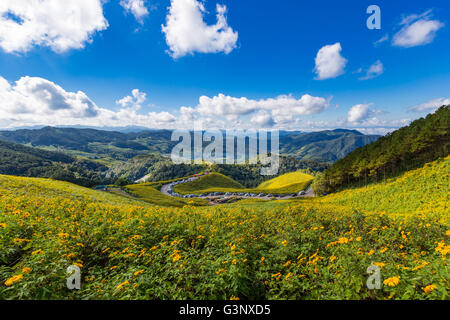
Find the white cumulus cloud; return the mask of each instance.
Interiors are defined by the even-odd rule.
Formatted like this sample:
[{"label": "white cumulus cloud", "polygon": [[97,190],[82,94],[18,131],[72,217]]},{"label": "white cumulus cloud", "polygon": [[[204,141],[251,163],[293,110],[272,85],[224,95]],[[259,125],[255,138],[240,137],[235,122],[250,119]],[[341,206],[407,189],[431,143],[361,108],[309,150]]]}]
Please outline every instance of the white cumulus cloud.
[{"label": "white cumulus cloud", "polygon": [[450,99],[441,98],[437,98],[423,103],[418,105],[413,106],[409,108],[408,107],[408,111],[417,112],[433,112],[443,105],[450,105]]},{"label": "white cumulus cloud", "polygon": [[395,46],[404,47],[411,47],[423,45],[431,43],[434,39],[436,35],[436,32],[444,26],[444,23],[438,20],[431,20],[431,10],[428,11],[420,15],[415,14],[404,17],[400,24],[404,26],[394,35],[392,44]]},{"label": "white cumulus cloud", "polygon": [[275,123],[271,115],[267,112],[263,110],[260,111],[251,118],[251,123],[258,126],[259,127],[267,128],[268,127],[272,127]]},{"label": "white cumulus cloud", "polygon": [[196,111],[202,115],[207,116],[233,116],[246,115],[263,110],[271,111],[273,116],[284,116],[309,115],[322,112],[328,107],[329,103],[327,99],[320,97],[316,97],[306,94],[299,99],[297,99],[291,95],[282,95],[275,98],[261,99],[259,100],[249,99],[245,97],[238,98],[220,94],[211,98],[206,96],[201,96]]},{"label": "white cumulus cloud", "polygon": [[68,92],[56,84],[43,78],[25,76],[21,78],[12,85],[5,79],[0,76],[0,101],[3,101],[0,105],[0,112],[3,118],[17,118],[30,119],[52,116],[66,118],[90,118],[99,115],[99,109],[91,99],[82,91],[74,92]]},{"label": "white cumulus cloud", "polygon": [[104,30],[108,27],[108,23],[103,15],[102,0],[97,0],[0,0],[0,46],[5,52],[12,53],[27,52],[34,46],[42,46],[49,47],[56,52],[63,52],[73,49],[80,49],[84,47],[86,43],[92,41],[92,36],[98,31]]},{"label": "white cumulus cloud", "polygon": [[138,89],[132,89],[132,94],[121,99],[116,101],[116,105],[117,103],[123,107],[133,107],[137,109],[140,109],[141,105],[145,102],[146,98],[146,93],[142,92]]},{"label": "white cumulus cloud", "polygon": [[173,58],[179,58],[195,52],[206,53],[214,53],[223,52],[227,54],[231,52],[236,46],[238,35],[228,24],[225,15],[227,10],[226,6],[217,4],[216,8],[217,14],[216,13],[217,20],[216,24],[210,25],[206,24],[204,20],[205,8],[201,1],[193,0],[171,0],[168,14],[166,18],[166,25],[162,25],[162,30],[165,35],[167,44],[170,49],[170,53]]},{"label": "white cumulus cloud", "polygon": [[152,112],[145,114],[139,114],[135,103],[142,103],[145,99],[145,95],[136,89],[132,92],[131,101],[127,98],[123,99],[121,110],[115,111],[99,107],[82,91],[73,92],[67,91],[55,83],[44,78],[24,76],[12,84],[0,76],[0,121],[0,126],[4,128],[10,127],[40,125],[73,125],[96,126],[125,126],[132,125],[156,128],[167,127],[178,119],[168,112]]},{"label": "white cumulus cloud", "polygon": [[347,120],[352,123],[355,123],[360,122],[367,119],[368,118],[373,115],[373,111],[370,108],[371,104],[359,104],[352,106],[348,113],[348,117]]},{"label": "white cumulus cloud", "polygon": [[140,24],[144,24],[144,18],[148,16],[149,12],[146,6],[146,1],[144,0],[121,0],[120,5],[124,8],[127,13],[131,13]]},{"label": "white cumulus cloud", "polygon": [[332,45],[327,45],[321,48],[318,52],[315,59],[315,71],[317,75],[316,79],[321,80],[332,78],[336,77],[343,74],[347,61],[341,54],[342,48],[339,42]]},{"label": "white cumulus cloud", "polygon": [[371,79],[377,77],[383,73],[384,71],[384,67],[380,60],[378,60],[373,64],[371,65],[367,71],[365,76],[359,78],[359,80],[366,80]]}]

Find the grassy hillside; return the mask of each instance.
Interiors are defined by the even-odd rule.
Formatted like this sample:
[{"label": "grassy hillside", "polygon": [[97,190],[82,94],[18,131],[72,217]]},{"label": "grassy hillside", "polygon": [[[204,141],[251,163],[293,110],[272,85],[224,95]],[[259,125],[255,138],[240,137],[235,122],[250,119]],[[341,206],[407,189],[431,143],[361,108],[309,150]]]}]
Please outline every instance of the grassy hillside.
[{"label": "grassy hillside", "polygon": [[[144,202],[102,192],[97,192],[67,183],[41,179],[0,176],[0,299],[301,299],[449,299],[449,224],[426,214],[418,215],[414,208],[400,216],[389,212],[373,211],[371,207],[358,209],[355,203],[327,197],[319,200],[251,202],[203,208],[188,206],[182,208],[154,206]],[[375,263],[380,266],[384,287],[380,290],[368,290],[365,284],[367,279],[367,267]],[[81,290],[66,290],[67,267],[74,264],[81,268],[82,276]],[[402,182],[411,185],[418,181],[413,173]],[[434,194],[421,200],[431,204],[436,200]],[[440,207],[442,217],[449,214],[446,207]],[[439,170],[446,170],[446,164],[438,163]],[[392,202],[400,198],[392,195]]]},{"label": "grassy hillside", "polygon": [[382,183],[370,185],[366,187],[345,190],[325,197],[320,200],[321,203],[325,203],[360,209],[369,212],[385,212],[395,214],[408,214],[413,213],[418,215],[441,216],[446,212],[446,218],[450,218],[450,190],[449,186],[450,176],[450,156],[447,156],[431,163],[427,163],[421,168],[407,172],[397,178],[388,180],[386,184]]},{"label": "grassy hillside", "polygon": [[154,186],[151,185],[141,184],[132,185],[126,186],[126,191],[138,198],[144,201],[162,206],[166,206],[181,207],[188,205],[197,205],[201,206],[204,205],[208,205],[208,201],[203,199],[184,199],[171,197],[164,194],[157,190]]},{"label": "grassy hillside", "polygon": [[183,184],[176,186],[174,190],[183,194],[187,194],[201,190],[205,190],[213,188],[223,188],[240,189],[244,187],[237,182],[230,178],[222,174],[213,172],[211,174],[203,176],[196,180]]},{"label": "grassy hillside", "polygon": [[267,181],[262,183],[257,187],[260,189],[277,189],[285,187],[289,185],[303,183],[309,183],[315,178],[308,174],[298,171],[284,174],[276,178]]}]

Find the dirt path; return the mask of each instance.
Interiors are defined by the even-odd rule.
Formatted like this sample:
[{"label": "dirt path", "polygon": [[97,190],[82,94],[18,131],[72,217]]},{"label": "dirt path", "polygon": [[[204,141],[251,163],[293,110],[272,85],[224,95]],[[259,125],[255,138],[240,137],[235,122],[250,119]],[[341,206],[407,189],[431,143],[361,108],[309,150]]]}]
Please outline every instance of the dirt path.
[{"label": "dirt path", "polygon": [[305,192],[305,194],[299,197],[315,197],[315,195],[313,191],[311,186],[309,186]]},{"label": "dirt path", "polygon": [[160,192],[168,196],[171,196],[168,191],[170,184],[165,184],[167,185],[163,185],[160,190]]}]

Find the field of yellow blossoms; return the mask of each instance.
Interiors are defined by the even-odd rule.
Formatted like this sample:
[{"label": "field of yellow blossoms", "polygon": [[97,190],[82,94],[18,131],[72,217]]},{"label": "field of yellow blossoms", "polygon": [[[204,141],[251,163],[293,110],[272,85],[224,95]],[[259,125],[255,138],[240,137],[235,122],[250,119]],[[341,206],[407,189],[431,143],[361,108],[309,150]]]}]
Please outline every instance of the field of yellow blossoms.
[{"label": "field of yellow blossoms", "polygon": [[[66,183],[40,179],[0,176],[0,299],[449,299],[450,286],[449,201],[449,157],[402,176],[386,185],[352,190],[318,199],[260,202],[245,201],[227,205],[210,207],[161,207],[107,193],[94,191]],[[81,267],[81,290],[70,290],[66,288],[67,268],[70,264]],[[381,268],[382,289],[370,290],[366,287],[367,269],[372,264]]]}]

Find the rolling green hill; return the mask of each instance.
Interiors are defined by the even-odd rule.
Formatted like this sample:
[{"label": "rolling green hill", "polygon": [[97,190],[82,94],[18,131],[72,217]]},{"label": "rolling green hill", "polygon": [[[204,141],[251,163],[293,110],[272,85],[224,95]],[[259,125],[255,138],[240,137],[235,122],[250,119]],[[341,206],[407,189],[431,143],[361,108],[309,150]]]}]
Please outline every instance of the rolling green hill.
[{"label": "rolling green hill", "polygon": [[243,187],[242,185],[230,178],[222,174],[214,172],[208,175],[203,176],[196,180],[183,184],[176,186],[174,190],[183,194],[193,194],[203,190],[216,189],[214,188],[227,189],[242,189]]},{"label": "rolling green hill", "polygon": [[302,183],[308,183],[312,181],[314,177],[308,174],[298,171],[284,174],[276,178],[264,182],[257,187],[260,189],[277,189],[289,186],[290,185]]},{"label": "rolling green hill", "polygon": [[139,199],[149,203],[161,206],[172,207],[181,207],[189,205],[194,206],[203,206],[208,205],[208,201],[203,199],[198,199],[194,198],[190,199],[186,199],[171,197],[164,194],[157,190],[154,186],[146,184],[136,184],[134,185],[129,185],[125,187],[125,190],[133,196]]}]

